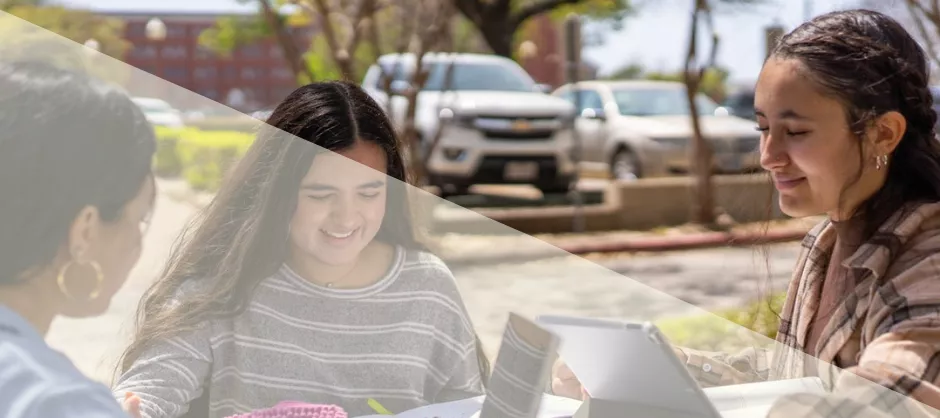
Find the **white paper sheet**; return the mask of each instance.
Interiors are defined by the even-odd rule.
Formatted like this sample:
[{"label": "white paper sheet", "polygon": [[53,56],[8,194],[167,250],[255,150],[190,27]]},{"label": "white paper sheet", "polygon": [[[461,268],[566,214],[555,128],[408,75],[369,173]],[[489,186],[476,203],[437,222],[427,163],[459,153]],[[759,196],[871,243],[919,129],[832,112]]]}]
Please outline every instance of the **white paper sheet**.
[{"label": "white paper sheet", "polygon": [[[394,418],[475,418],[479,416],[485,397],[481,396],[462,400],[425,406],[417,408],[394,415]],[[580,401],[548,394],[544,394],[537,418],[550,418],[565,417],[573,415],[581,405]],[[391,418],[387,415],[369,415],[354,418]]]},{"label": "white paper sheet", "polygon": [[821,380],[817,377],[781,380],[707,388],[703,390],[709,399],[723,415],[727,411],[765,407],[769,408],[779,397],[789,394],[798,393],[807,393],[822,394],[826,392]]}]

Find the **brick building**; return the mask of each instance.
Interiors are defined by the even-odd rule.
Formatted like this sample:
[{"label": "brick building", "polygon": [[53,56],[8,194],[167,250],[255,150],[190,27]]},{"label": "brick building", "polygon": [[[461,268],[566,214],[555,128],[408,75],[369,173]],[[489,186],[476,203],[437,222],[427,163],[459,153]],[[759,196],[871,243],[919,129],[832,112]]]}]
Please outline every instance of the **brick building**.
[{"label": "brick building", "polygon": [[[125,23],[125,38],[132,44],[122,60],[126,63],[207,98],[244,112],[249,112],[271,106],[281,100],[297,86],[289,65],[274,37],[241,47],[229,56],[220,56],[199,45],[198,39],[203,30],[211,28],[218,18],[233,15],[216,13],[104,12],[103,14],[122,19]],[[566,81],[564,62],[564,42],[562,28],[546,16],[535,17],[522,35],[536,46],[535,56],[520,58],[522,66],[539,82],[557,87]],[[179,109],[189,110],[204,104],[204,100],[193,100],[193,94],[173,89],[150,92],[141,89],[153,84],[132,78],[129,82],[135,95],[162,97]],[[162,40],[148,40],[145,31],[146,23],[153,18],[159,18],[166,26],[166,37]],[[290,27],[299,48],[304,51],[317,30],[311,25],[306,27]]]},{"label": "brick building", "polygon": [[[121,19],[125,22],[125,38],[132,44],[123,58],[124,62],[198,94],[241,111],[251,111],[278,102],[296,87],[294,76],[278,45],[273,38],[262,40],[253,44],[240,47],[229,56],[220,56],[199,45],[198,39],[201,32],[211,27],[222,14],[142,13],[103,13]],[[197,105],[188,100],[193,95],[182,92],[153,92],[181,109],[188,109]],[[146,22],[155,17],[163,21],[167,28],[165,40],[149,40],[145,33]],[[305,48],[314,33],[314,27],[290,28],[301,50]],[[133,79],[129,83],[136,86],[153,83],[135,83]],[[147,95],[147,91],[134,91],[139,95]]]}]

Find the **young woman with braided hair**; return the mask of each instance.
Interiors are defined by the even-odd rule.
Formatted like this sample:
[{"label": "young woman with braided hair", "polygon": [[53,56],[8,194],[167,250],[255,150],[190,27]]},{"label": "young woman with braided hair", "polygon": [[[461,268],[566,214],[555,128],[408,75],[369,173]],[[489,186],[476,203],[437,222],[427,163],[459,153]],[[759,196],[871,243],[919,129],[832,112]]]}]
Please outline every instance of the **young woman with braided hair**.
[{"label": "young woman with braided hair", "polygon": [[[774,353],[751,349],[737,356],[675,348],[702,386],[732,384],[810,376],[821,376],[830,392],[824,396],[805,394],[784,396],[771,409],[770,416],[935,416],[940,405],[940,147],[933,128],[937,119],[928,85],[928,63],[923,50],[897,21],[879,13],[866,10],[849,10],[820,15],[783,37],[765,62],[756,87],[755,106],[761,138],[761,163],[774,180],[782,210],[792,217],[827,215],[806,237],[784,303]],[[568,369],[560,364],[555,371],[552,389],[558,394],[580,397],[583,389]],[[903,395],[918,402],[904,401]]]}]

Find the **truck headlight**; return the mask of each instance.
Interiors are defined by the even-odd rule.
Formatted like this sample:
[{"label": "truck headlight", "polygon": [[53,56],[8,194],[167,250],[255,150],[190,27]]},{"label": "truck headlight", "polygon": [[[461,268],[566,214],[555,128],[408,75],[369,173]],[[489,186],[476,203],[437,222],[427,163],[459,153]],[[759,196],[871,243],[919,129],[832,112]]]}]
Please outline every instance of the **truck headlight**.
[{"label": "truck headlight", "polygon": [[450,108],[443,108],[439,113],[439,119],[442,124],[469,128],[473,128],[475,118],[471,115],[460,114],[455,112]]}]

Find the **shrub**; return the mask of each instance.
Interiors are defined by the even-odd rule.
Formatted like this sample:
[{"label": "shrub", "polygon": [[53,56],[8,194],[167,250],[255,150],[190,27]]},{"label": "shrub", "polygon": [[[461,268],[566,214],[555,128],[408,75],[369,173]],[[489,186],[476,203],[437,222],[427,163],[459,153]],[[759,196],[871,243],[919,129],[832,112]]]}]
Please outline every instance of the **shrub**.
[{"label": "shrub", "polygon": [[766,345],[775,339],[779,323],[779,316],[785,296],[783,292],[774,294],[769,298],[754,302],[742,308],[721,310],[713,314],[683,318],[666,319],[657,322],[657,325],[673,344],[698,350],[719,351],[733,353],[748,346],[757,345]]},{"label": "shrub", "polygon": [[191,128],[185,130],[178,143],[176,149],[182,168],[182,176],[193,189],[215,192],[219,188],[224,177],[232,166],[244,155],[256,136],[252,132],[229,131],[205,131]]},{"label": "shrub", "polygon": [[157,142],[157,147],[154,159],[154,168],[156,175],[163,177],[176,177],[181,173],[182,167],[177,151],[177,146],[181,136],[185,130],[184,128],[171,128],[163,126],[154,126]]},{"label": "shrub", "polygon": [[205,131],[234,131],[245,132],[257,130],[263,125],[262,121],[246,115],[239,115],[227,116],[210,116],[202,119],[186,121],[187,126]]}]

